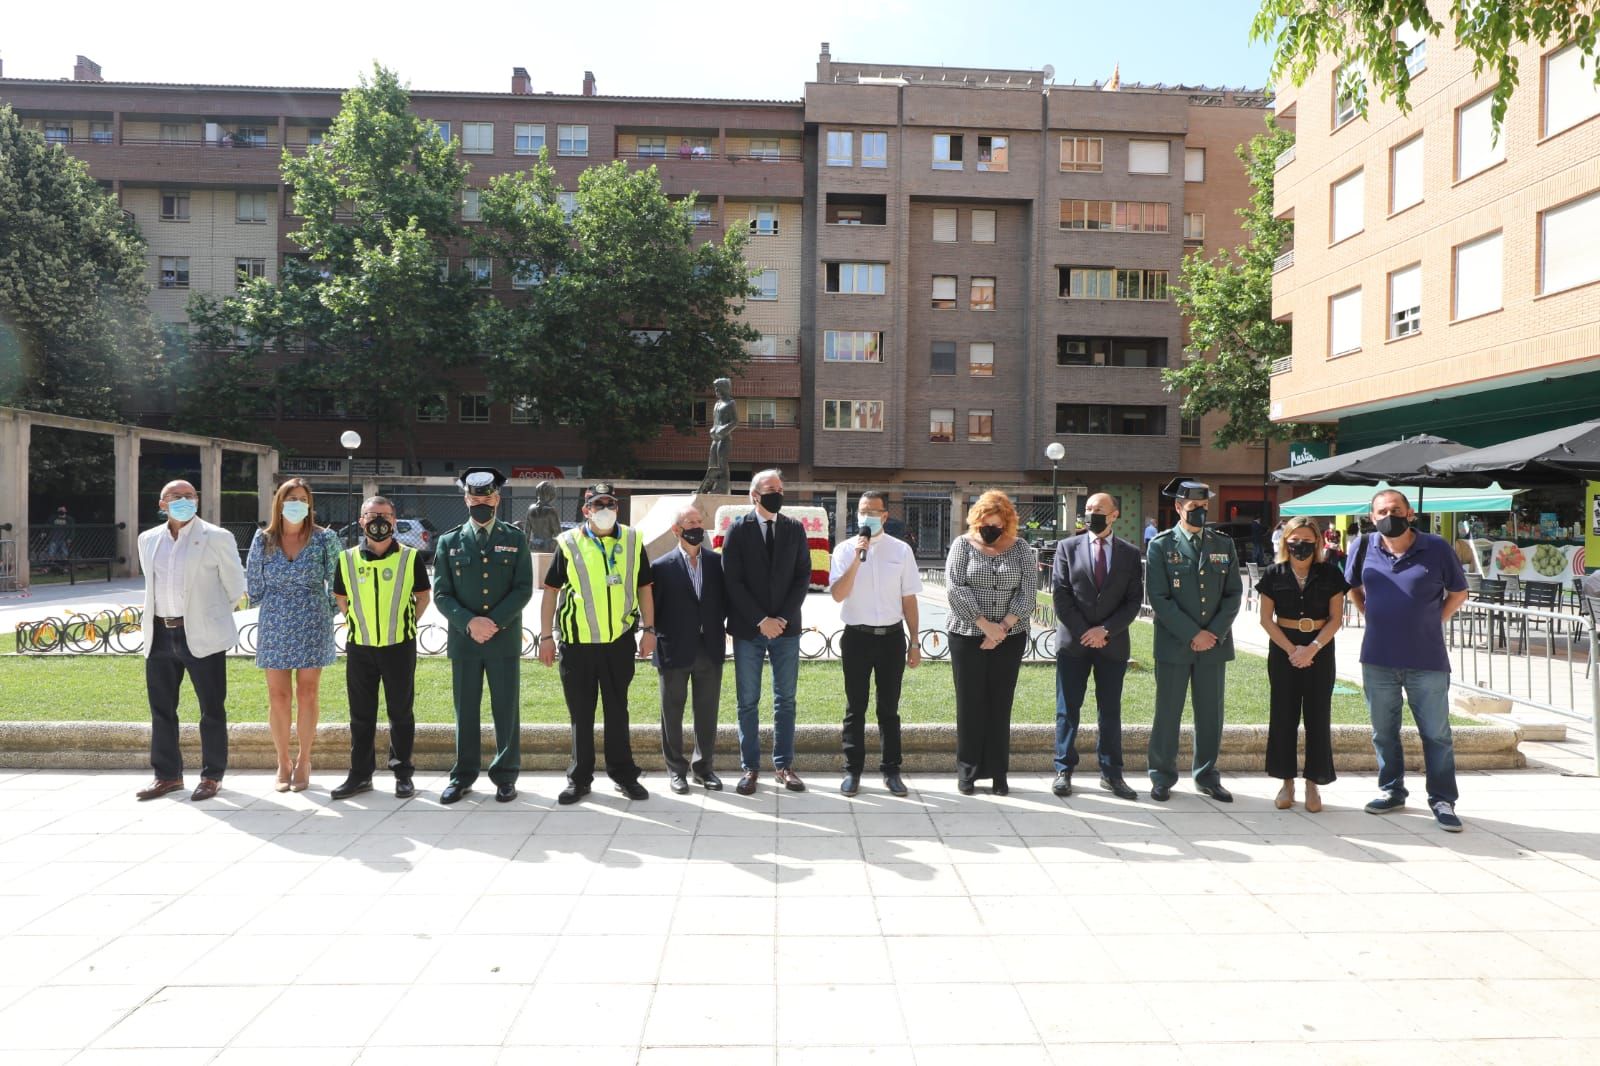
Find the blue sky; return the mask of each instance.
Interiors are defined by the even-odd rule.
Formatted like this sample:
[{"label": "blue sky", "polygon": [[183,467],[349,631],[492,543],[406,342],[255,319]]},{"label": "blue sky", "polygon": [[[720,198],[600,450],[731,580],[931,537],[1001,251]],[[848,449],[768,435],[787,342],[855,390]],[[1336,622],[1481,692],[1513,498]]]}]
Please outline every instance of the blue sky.
[{"label": "blue sky", "polygon": [[287,85],[349,85],[375,58],[398,70],[415,88],[507,91],[512,66],[528,67],[536,91],[579,92],[584,70],[594,70],[601,94],[797,99],[814,73],[819,42],[829,40],[834,57],[845,61],[1024,68],[1053,64],[1063,83],[1104,80],[1119,62],[1124,80],[1259,87],[1265,83],[1268,50],[1247,41],[1255,0],[1148,0],[1135,4],[1055,0],[805,0],[799,3],[708,0],[681,5],[627,0],[557,4],[479,0],[467,3],[279,0],[253,5],[200,0],[166,0],[136,16],[125,0],[79,2],[65,21],[60,4],[7,0],[0,51],[7,77],[68,78],[78,52],[100,63],[108,80]]}]

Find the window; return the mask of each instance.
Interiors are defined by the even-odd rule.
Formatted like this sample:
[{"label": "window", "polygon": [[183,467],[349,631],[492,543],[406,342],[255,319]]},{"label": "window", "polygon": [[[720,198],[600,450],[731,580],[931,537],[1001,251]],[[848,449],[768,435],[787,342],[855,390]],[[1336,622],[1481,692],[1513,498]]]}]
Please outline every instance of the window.
[{"label": "window", "polygon": [[537,155],[545,145],[545,126],[541,124],[517,123],[514,127],[514,153],[518,155]]},{"label": "window", "polygon": [[932,278],[932,300],[931,305],[933,309],[955,309],[957,305],[956,293],[957,277],[952,275],[939,275]]},{"label": "window", "polygon": [[438,277],[440,281],[446,281],[449,277],[449,267],[450,261],[448,256],[443,257],[436,257],[434,260],[438,270]]},{"label": "window", "polygon": [[782,156],[782,146],[780,140],[772,138],[759,138],[750,140],[749,156],[753,158],[769,162],[780,161]]},{"label": "window", "polygon": [[933,225],[932,241],[941,243],[956,242],[958,238],[957,228],[958,222],[958,212],[954,209],[934,209],[932,213]]},{"label": "window", "polygon": [[494,124],[489,122],[462,122],[462,134],[463,152],[470,154],[492,154],[494,149]]},{"label": "window", "polygon": [[979,135],[978,140],[978,159],[976,169],[981,172],[1007,172],[1009,168],[1009,138],[1005,136],[987,135]]},{"label": "window", "polygon": [[1185,182],[1203,182],[1205,178],[1205,166],[1206,154],[1204,149],[1185,148]]},{"label": "window", "polygon": [[64,123],[46,122],[43,128],[44,139],[51,144],[66,144],[72,142],[72,128],[70,124]]},{"label": "window", "polygon": [[749,425],[770,428],[777,425],[777,403],[776,399],[756,398],[743,400],[744,412],[744,422]]},{"label": "window", "polygon": [[1409,23],[1404,23],[1396,30],[1396,41],[1407,50],[1405,64],[1409,77],[1414,78],[1426,68],[1427,35]]},{"label": "window", "polygon": [[875,400],[848,400],[826,399],[824,403],[824,413],[823,428],[827,430],[837,430],[881,432],[883,428],[883,402]]},{"label": "window", "polygon": [[1060,140],[1060,170],[1070,172],[1101,172],[1103,168],[1103,139],[1095,137],[1075,137],[1063,136]]},{"label": "window", "polygon": [[311,129],[307,131],[307,146],[320,146],[323,142],[326,134],[326,130],[320,129]]},{"label": "window", "polygon": [[1060,200],[1059,228],[1065,230],[1093,230],[1152,233],[1168,233],[1169,204],[1159,202],[1135,202],[1072,200]]},{"label": "window", "polygon": [[1334,74],[1334,89],[1335,97],[1333,123],[1333,128],[1338,129],[1355,118],[1358,112],[1358,93],[1364,85],[1364,70],[1358,65],[1337,69]]},{"label": "window", "polygon": [[1359,287],[1330,298],[1329,356],[1338,356],[1359,350],[1361,346],[1361,332],[1362,293]]},{"label": "window", "polygon": [[1201,441],[1201,419],[1197,417],[1183,417],[1180,422],[1180,445],[1199,445]]},{"label": "window", "polygon": [[969,304],[970,309],[976,311],[992,311],[996,309],[996,285],[995,278],[974,276],[970,281]]},{"label": "window", "polygon": [[463,189],[462,198],[462,221],[481,221],[481,190],[473,188]]},{"label": "window", "polygon": [[749,227],[751,234],[767,236],[777,235],[779,222],[777,205],[773,204],[760,204],[752,206]]},{"label": "window", "polygon": [[563,214],[565,221],[570,223],[579,210],[577,194],[573,192],[563,191],[558,194],[558,204]]},{"label": "window", "polygon": [[1162,270],[1099,268],[1058,268],[1059,297],[1073,299],[1161,300],[1167,300],[1168,271]]},{"label": "window", "polygon": [[969,374],[973,377],[992,377],[994,373],[994,344],[990,342],[972,342],[969,347]]},{"label": "window", "polygon": [[954,426],[955,414],[954,409],[942,408],[930,409],[929,441],[937,443],[954,443]]},{"label": "window", "polygon": [[251,279],[265,278],[265,258],[235,258],[235,267],[236,288],[243,288]]},{"label": "window", "polygon": [[542,270],[535,264],[525,261],[512,261],[511,285],[513,289],[527,289],[541,284],[543,280]]},{"label": "window", "polygon": [[188,221],[190,217],[190,194],[188,190],[161,191],[160,198],[160,219],[166,221]]},{"label": "window", "polygon": [[1170,147],[1168,141],[1130,140],[1129,145],[1128,170],[1129,174],[1140,174],[1163,175],[1170,173]]},{"label": "window", "polygon": [[664,158],[667,153],[667,139],[665,135],[641,135],[636,138],[636,155],[641,158]]},{"label": "window", "polygon": [[936,376],[951,376],[955,375],[956,342],[935,340],[931,344],[930,374]]},{"label": "window", "polygon": [[968,420],[967,439],[971,442],[993,442],[993,409],[984,410],[974,409],[969,411]]},{"label": "window", "polygon": [[526,398],[511,401],[510,408],[510,424],[533,424],[536,420],[534,403]]},{"label": "window", "polygon": [[236,194],[236,223],[245,224],[263,224],[267,221],[268,211],[268,194],[264,192],[241,192]]},{"label": "window", "polygon": [[163,289],[187,289],[190,283],[190,259],[186,256],[179,257],[160,257],[159,262],[160,279],[159,287]]},{"label": "window", "polygon": [[1419,134],[1395,147],[1391,154],[1391,193],[1390,212],[1395,213],[1421,202],[1424,196],[1424,134]]},{"label": "window", "polygon": [[1389,274],[1389,304],[1388,337],[1394,339],[1409,336],[1421,331],[1421,264],[1415,264]]},{"label": "window", "polygon": [[1191,212],[1184,214],[1184,228],[1183,235],[1186,240],[1205,240],[1205,217],[1204,213]]},{"label": "window", "polygon": [[1505,154],[1503,130],[1498,134],[1493,130],[1491,113],[1492,97],[1487,94],[1458,110],[1456,129],[1457,140],[1456,169],[1456,181],[1464,180],[1504,160]]},{"label": "window", "polygon": [[716,224],[711,204],[696,203],[689,207],[689,218],[694,226],[707,226]]},{"label": "window", "polygon": [[444,423],[448,421],[448,408],[446,396],[442,393],[434,393],[419,397],[416,409],[416,421],[420,423]]},{"label": "window", "polygon": [[1364,170],[1359,170],[1332,185],[1331,191],[1331,212],[1330,243],[1337,243],[1362,231],[1364,227]]},{"label": "window", "polygon": [[488,257],[467,257],[464,261],[464,268],[476,287],[487,288],[492,284],[492,259]]},{"label": "window", "polygon": [[447,121],[435,121],[434,126],[434,131],[439,140],[449,142],[452,136],[451,123]]},{"label": "window", "polygon": [[845,225],[861,225],[864,221],[864,210],[859,207],[840,207],[832,210],[832,216],[828,220],[828,224]]},{"label": "window", "polygon": [[561,156],[588,156],[588,145],[589,127],[585,125],[558,125],[558,139],[557,154]]},{"label": "window", "polygon": [[827,134],[827,166],[835,166],[848,167],[853,165],[853,135],[852,131],[829,130]]},{"label": "window", "polygon": [[824,361],[829,362],[881,362],[881,331],[846,331],[826,330],[824,334]]},{"label": "window", "polygon": [[1499,231],[1455,247],[1453,254],[1455,272],[1454,283],[1454,320],[1462,320],[1498,310],[1502,307],[1502,236]]},{"label": "window", "polygon": [[113,143],[113,125],[109,122],[89,122],[89,139],[91,143],[100,144],[108,144]]},{"label": "window", "polygon": [[1600,191],[1585,197],[1545,211],[1541,215],[1540,248],[1541,252],[1539,293],[1544,294],[1552,293],[1600,280],[1600,257],[1595,250],[1600,247]]},{"label": "window", "polygon": [[188,125],[173,123],[161,123],[159,137],[161,144],[173,144],[182,143],[192,140],[192,130]]},{"label": "window", "polygon": [[1056,404],[1056,433],[1066,434],[1164,435],[1166,431],[1166,407],[1151,405],[1070,404]]},{"label": "window", "polygon": [[709,425],[712,406],[710,400],[698,399],[690,402],[690,424],[696,427],[704,427]]},{"label": "window", "polygon": [[1058,335],[1056,346],[1057,366],[1102,366],[1144,368],[1167,366],[1167,338],[1131,338]]},{"label": "window", "polygon": [[267,146],[267,132],[265,127],[238,127],[233,131],[232,142],[235,146],[262,147]]},{"label": "window", "polygon": [[864,132],[861,136],[861,167],[885,168],[887,164],[887,134],[883,132]]},{"label": "window", "polygon": [[465,393],[458,396],[458,421],[462,423],[488,423],[490,419],[490,410],[489,397],[484,394],[471,394]]},{"label": "window", "polygon": [[988,209],[976,209],[971,212],[970,220],[971,228],[970,240],[975,243],[994,243],[996,239],[996,211]]},{"label": "window", "polygon": [[827,293],[846,294],[883,294],[885,290],[885,265],[878,263],[827,263],[826,268],[826,289]]},{"label": "window", "polygon": [[962,135],[936,134],[932,138],[932,168],[944,170],[963,170]]},{"label": "window", "polygon": [[779,297],[779,271],[775,268],[764,268],[756,275],[754,282],[757,292],[750,299],[764,301],[776,301]]},{"label": "window", "polygon": [[1582,51],[1575,43],[1544,57],[1544,97],[1543,136],[1548,137],[1572,127],[1600,113],[1600,86],[1596,85],[1593,61],[1586,63]]}]

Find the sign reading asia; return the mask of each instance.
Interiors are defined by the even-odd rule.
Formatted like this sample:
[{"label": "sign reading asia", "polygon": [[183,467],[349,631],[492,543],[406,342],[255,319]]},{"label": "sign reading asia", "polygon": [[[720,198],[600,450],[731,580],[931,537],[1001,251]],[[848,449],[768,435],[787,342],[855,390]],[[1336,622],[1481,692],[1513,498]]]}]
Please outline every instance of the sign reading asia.
[{"label": "sign reading asia", "polygon": [[1327,441],[1312,441],[1308,442],[1294,442],[1289,445],[1289,467],[1293,468],[1330,457],[1330,447]]}]

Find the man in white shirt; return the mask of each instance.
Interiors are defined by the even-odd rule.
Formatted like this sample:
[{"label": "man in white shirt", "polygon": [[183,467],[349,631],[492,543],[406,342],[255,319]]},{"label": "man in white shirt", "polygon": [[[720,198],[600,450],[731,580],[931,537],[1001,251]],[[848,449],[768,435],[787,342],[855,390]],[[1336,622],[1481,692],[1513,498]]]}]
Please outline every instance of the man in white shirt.
[{"label": "man in white shirt", "polygon": [[886,494],[871,489],[861,495],[858,507],[858,538],[841,542],[833,551],[830,572],[830,593],[842,605],[841,618],[845,627],[839,643],[847,699],[841,740],[846,765],[840,791],[847,796],[857,795],[865,760],[865,714],[871,682],[876,674],[876,711],[882,749],[881,768],[886,789],[898,797],[908,794],[900,775],[901,742],[898,706],[904,670],[920,664],[917,594],[923,589],[915,557],[909,545],[883,531],[888,515]]},{"label": "man in white shirt", "polygon": [[167,521],[139,535],[140,565],[147,579],[142,622],[148,698],[152,717],[151,760],[155,780],[136,794],[139,800],[153,799],[184,788],[177,708],[182,680],[187,673],[200,708],[201,781],[190,797],[196,802],[216,796],[227,762],[226,687],[226,654],[238,638],[232,614],[247,586],[236,539],[231,532],[197,518],[199,495],[188,481],[173,481],[163,488],[158,503]]}]

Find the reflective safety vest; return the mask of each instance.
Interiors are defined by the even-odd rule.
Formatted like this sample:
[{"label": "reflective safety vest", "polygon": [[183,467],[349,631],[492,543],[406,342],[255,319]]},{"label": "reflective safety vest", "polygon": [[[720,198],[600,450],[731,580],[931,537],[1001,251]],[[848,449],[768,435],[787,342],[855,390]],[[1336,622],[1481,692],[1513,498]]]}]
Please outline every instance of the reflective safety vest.
[{"label": "reflective safety vest", "polygon": [[347,642],[366,646],[385,646],[399,644],[416,636],[416,622],[413,601],[415,578],[415,549],[401,545],[398,551],[379,559],[369,559],[363,556],[358,545],[340,553],[339,562],[347,597]]},{"label": "reflective safety vest", "polygon": [[634,529],[618,525],[608,551],[581,526],[558,536],[557,545],[563,556],[567,573],[566,586],[561,590],[558,608],[558,624],[562,641],[569,643],[611,643],[631,631],[637,614],[637,589],[640,536]]}]

